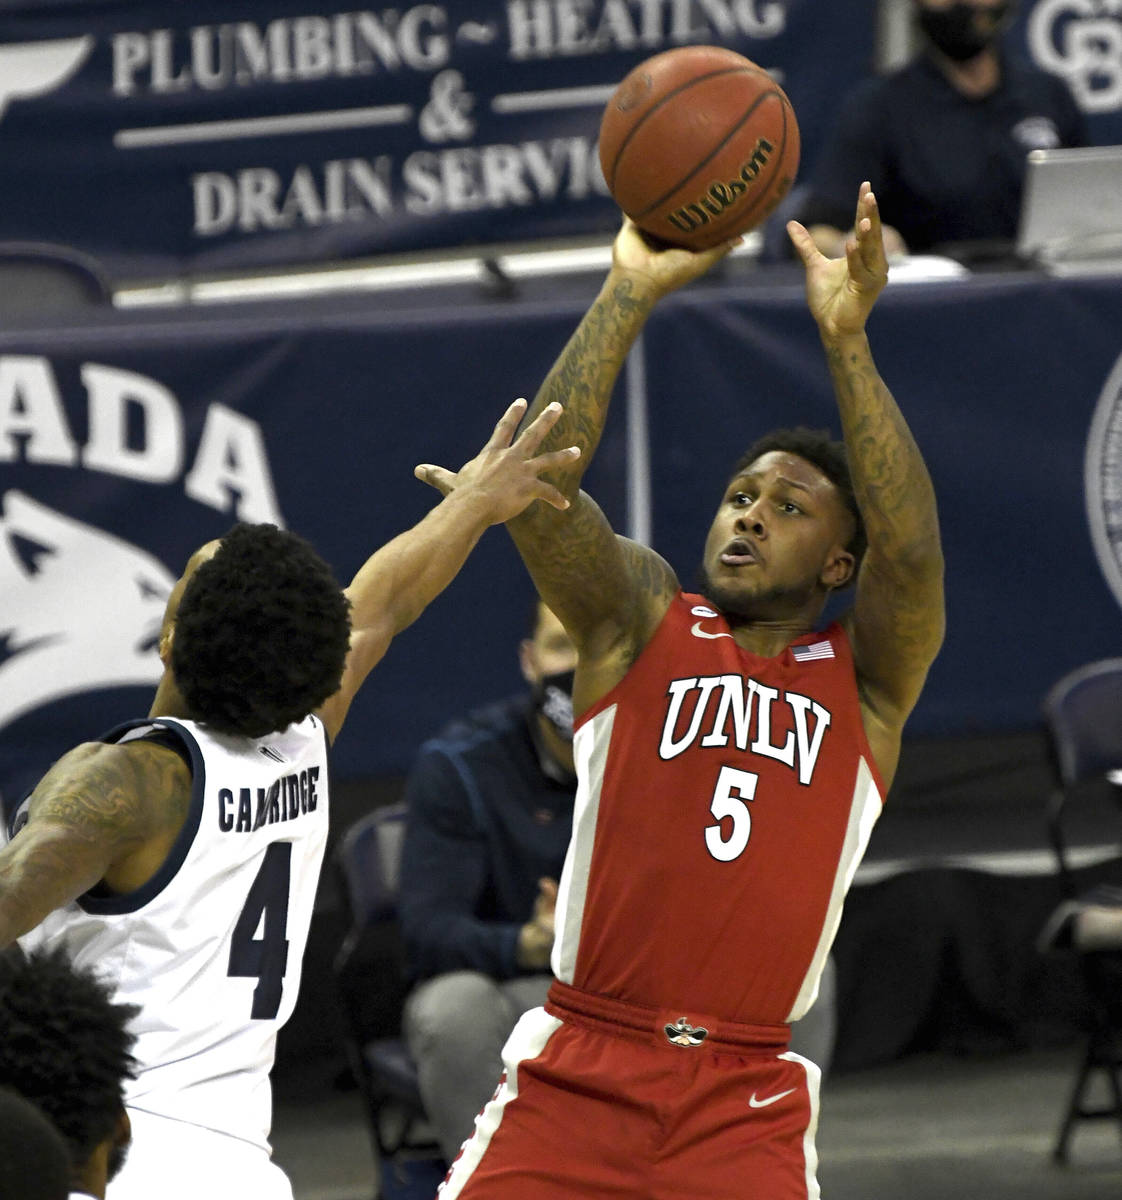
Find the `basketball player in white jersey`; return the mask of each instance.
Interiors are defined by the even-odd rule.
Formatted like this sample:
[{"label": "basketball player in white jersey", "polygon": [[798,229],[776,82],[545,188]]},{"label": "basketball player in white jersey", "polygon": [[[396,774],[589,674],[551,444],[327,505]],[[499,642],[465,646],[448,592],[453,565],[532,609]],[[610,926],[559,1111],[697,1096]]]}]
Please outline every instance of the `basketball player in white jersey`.
[{"label": "basketball player in white jersey", "polygon": [[[888,273],[876,199],[864,183],[845,257],[828,261],[794,221],[787,229],[805,265],[808,305],[819,327],[840,412],[845,447],[807,429],[777,431],[756,442],[732,469],[705,544],[703,593],[686,594],[668,564],[648,548],[615,535],[578,480],[602,432],[614,379],[655,301],[713,265],[730,246],[703,253],[652,249],[627,222],[616,241],[609,279],[540,390],[535,408],[563,397],[567,411],[551,438],[578,442],[585,455],[555,478],[574,503],[563,513],[534,505],[508,525],[542,598],[562,620],[580,654],[573,692],[578,783],[572,836],[557,898],[552,987],[545,1007],[523,1017],[504,1048],[505,1075],[444,1183],[441,1200],[564,1200],[610,1196],[623,1200],[816,1200],[818,1067],[788,1049],[790,1025],[812,1005],[848,888],[897,766],[903,724],[917,699],[943,633],[942,559],[932,484],[902,415],[875,367],[863,329]],[[827,598],[855,580],[854,607],[840,620],[819,628]],[[449,473],[427,467],[421,475],[444,491],[458,484]]]},{"label": "basketball player in white jersey", "polygon": [[13,821],[14,835],[0,854],[0,946],[63,946],[78,967],[91,967],[112,984],[115,1000],[140,1006],[134,1025],[138,1073],[125,1094],[133,1140],[127,1164],[109,1187],[108,1200],[291,1200],[291,1186],[270,1158],[271,1070],[277,1033],[293,1010],[324,847],[329,812],[327,754],[358,688],[392,641],[450,583],[487,526],[507,520],[536,498],[567,507],[568,501],[540,476],[578,454],[574,447],[538,456],[537,449],[561,411],[554,405],[514,436],[526,402],[509,407],[483,450],[462,470],[467,485],[371,556],[344,592],[306,541],[272,526],[240,526],[194,553],[168,602],[159,645],[165,669],[148,716],[65,754],[42,779]]}]

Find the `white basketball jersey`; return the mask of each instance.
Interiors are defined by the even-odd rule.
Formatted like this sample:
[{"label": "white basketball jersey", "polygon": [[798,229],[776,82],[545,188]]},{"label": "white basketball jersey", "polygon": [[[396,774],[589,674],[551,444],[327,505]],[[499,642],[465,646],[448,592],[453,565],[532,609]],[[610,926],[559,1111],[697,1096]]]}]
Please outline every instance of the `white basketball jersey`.
[{"label": "white basketball jersey", "polygon": [[114,730],[101,740],[120,743],[160,727],[173,732],[188,749],[194,778],[188,819],[165,864],[142,890],[120,897],[89,893],[51,915],[19,942],[24,949],[63,943],[76,964],[90,968],[114,987],[116,1001],[141,1006],[133,1024],[140,1075],[126,1090],[127,1106],[207,1127],[267,1148],[272,1100],[269,1082],[277,1033],[293,1011],[328,829],[327,747],[323,723],[311,716],[279,733],[254,740],[215,733],[193,722],[166,718],[135,722]]}]

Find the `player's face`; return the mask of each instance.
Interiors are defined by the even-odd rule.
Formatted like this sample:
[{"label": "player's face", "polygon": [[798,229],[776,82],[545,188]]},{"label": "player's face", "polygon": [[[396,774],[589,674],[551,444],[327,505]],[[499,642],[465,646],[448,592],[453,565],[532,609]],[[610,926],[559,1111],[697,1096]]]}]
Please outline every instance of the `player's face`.
[{"label": "player's face", "polygon": [[220,545],[220,540],[214,540],[205,544],[193,553],[187,563],[181,576],[174,586],[169,596],[161,626],[160,645],[161,660],[167,663],[167,655],[170,651],[170,635],[184,590],[191,577],[201,564],[212,557]]},{"label": "player's face", "polygon": [[784,451],[769,451],[729,482],[706,541],[704,563],[708,596],[726,613],[748,619],[780,618],[801,613],[809,605],[820,605],[828,591],[847,583],[855,562],[845,547],[854,532],[854,522],[837,488],[817,467],[801,457]]}]

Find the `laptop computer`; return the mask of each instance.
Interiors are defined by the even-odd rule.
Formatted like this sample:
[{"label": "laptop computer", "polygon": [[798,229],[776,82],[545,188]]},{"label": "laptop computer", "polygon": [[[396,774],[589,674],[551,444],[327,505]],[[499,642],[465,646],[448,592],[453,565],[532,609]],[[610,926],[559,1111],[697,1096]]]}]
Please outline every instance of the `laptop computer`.
[{"label": "laptop computer", "polygon": [[1122,271],[1122,145],[1033,150],[1028,155],[1016,249],[1018,256],[1057,273],[1116,269]]}]

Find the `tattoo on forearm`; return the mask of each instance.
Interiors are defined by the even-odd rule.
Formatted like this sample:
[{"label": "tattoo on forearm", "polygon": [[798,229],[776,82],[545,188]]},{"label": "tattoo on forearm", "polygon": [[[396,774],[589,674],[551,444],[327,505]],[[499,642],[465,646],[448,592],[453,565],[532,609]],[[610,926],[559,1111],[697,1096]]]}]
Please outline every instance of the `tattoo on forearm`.
[{"label": "tattoo on forearm", "polygon": [[871,544],[893,557],[907,556],[912,550],[939,542],[934,493],[925,464],[900,411],[868,354],[846,353],[832,346],[826,354],[838,397],[855,490]]},{"label": "tattoo on forearm", "polygon": [[[876,589],[887,600],[878,606],[878,623],[890,635],[895,654],[905,661],[926,667],[942,635],[941,603],[937,600],[942,561],[934,490],[920,451],[891,393],[879,375],[867,348],[858,350],[827,347],[827,358],[839,405],[855,491],[871,550],[875,552],[877,566],[865,565],[885,578],[883,587]],[[916,584],[916,566],[921,570],[920,582]]]},{"label": "tattoo on forearm", "polygon": [[613,531],[593,500],[579,493],[580,480],[602,435],[614,382],[654,302],[628,279],[612,278],[589,309],[540,388],[527,421],[553,400],[562,404],[565,411],[542,445],[542,452],[576,444],[583,450],[579,461],[549,477],[574,503],[564,514],[537,503],[507,524],[543,595],[555,589],[564,589],[569,605],[598,613],[619,602],[620,564]]},{"label": "tattoo on forearm", "polygon": [[556,401],[565,406],[565,414],[547,437],[543,450],[578,444],[582,450],[580,465],[584,466],[601,435],[615,378],[653,303],[652,298],[636,294],[630,280],[620,280],[610,290],[598,297],[580,324],[540,389],[527,419],[531,419],[550,402]]}]

